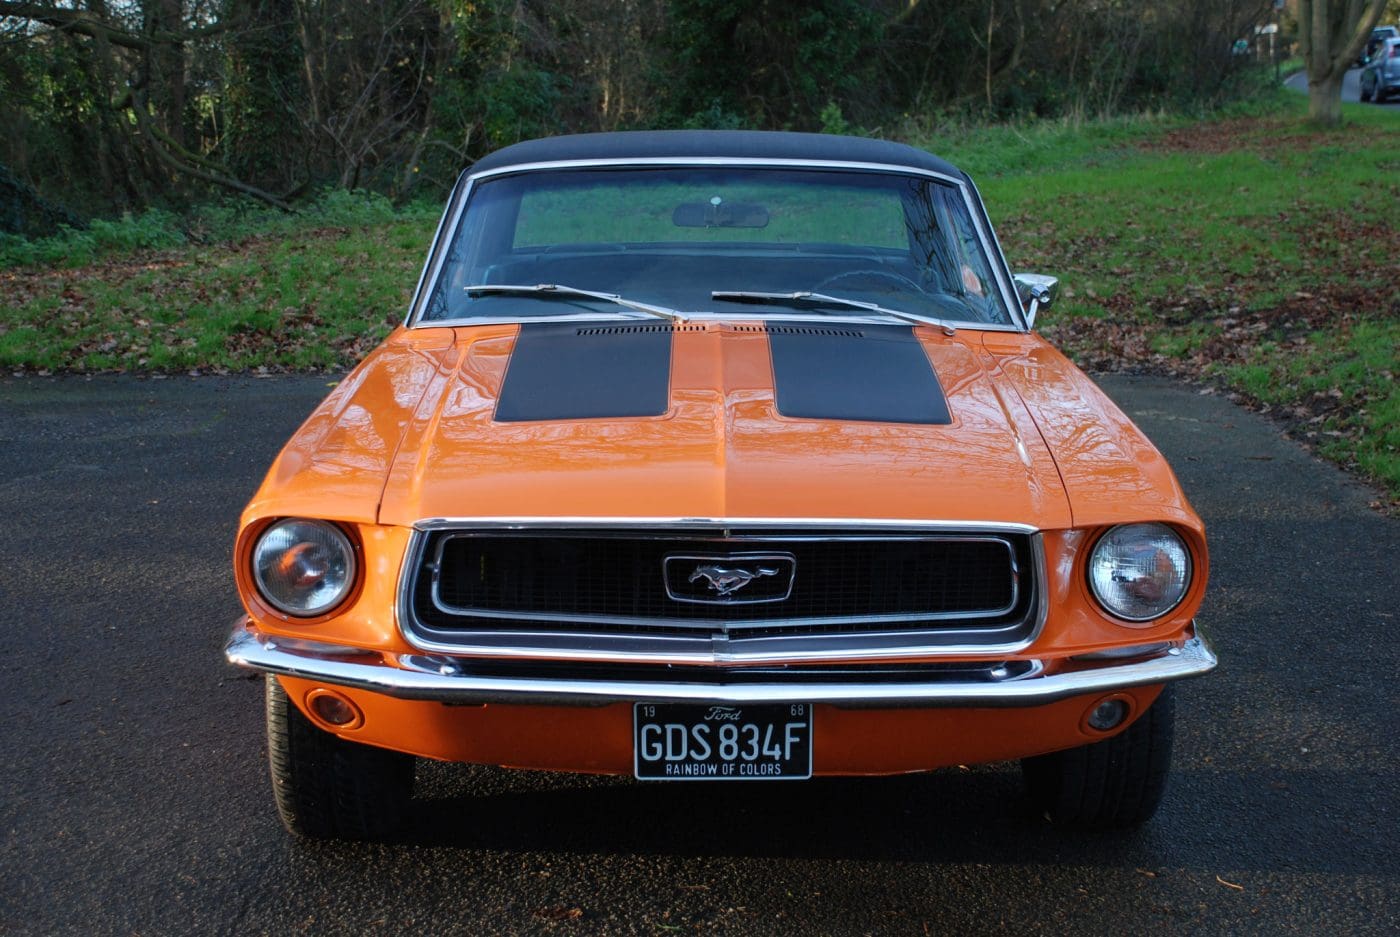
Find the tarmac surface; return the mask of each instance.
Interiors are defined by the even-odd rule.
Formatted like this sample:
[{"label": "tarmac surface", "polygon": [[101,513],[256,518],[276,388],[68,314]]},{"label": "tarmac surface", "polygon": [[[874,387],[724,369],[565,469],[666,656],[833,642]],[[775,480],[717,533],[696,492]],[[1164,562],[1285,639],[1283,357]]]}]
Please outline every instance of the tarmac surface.
[{"label": "tarmac surface", "polygon": [[1395,934],[1400,920],[1400,775],[1395,667],[1400,524],[1367,509],[1373,493],[1279,436],[1274,426],[1218,397],[1160,379],[1111,376],[1101,382],[1165,451],[1210,530],[1213,574],[1201,620],[1223,661],[1216,674],[1179,686],[1175,772],[1159,817],[1135,834],[1066,836],[1027,810],[1013,764],[878,780],[818,780],[795,785],[660,784],[433,764],[419,771],[420,806],[406,840],[390,845],[300,843],[284,833],[275,815],[264,760],[260,678],[226,667],[219,652],[238,607],[228,561],[238,513],[279,446],[327,389],[327,378],[232,379],[0,378],[0,714],[0,934],[515,933],[590,934],[1107,934]]},{"label": "tarmac surface", "polygon": [[[1343,79],[1342,98],[1343,103],[1360,103],[1360,77],[1363,69],[1353,68],[1348,70]],[[1284,80],[1284,86],[1303,94],[1308,94],[1307,74],[1305,70],[1295,73]],[[1400,109],[1400,97],[1392,97],[1383,102],[1368,102],[1380,106]]]}]

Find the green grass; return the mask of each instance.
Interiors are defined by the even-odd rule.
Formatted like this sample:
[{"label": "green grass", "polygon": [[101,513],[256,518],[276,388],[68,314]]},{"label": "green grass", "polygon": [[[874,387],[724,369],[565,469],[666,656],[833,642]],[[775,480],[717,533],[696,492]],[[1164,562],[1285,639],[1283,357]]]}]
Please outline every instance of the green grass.
[{"label": "green grass", "polygon": [[1250,362],[1226,367],[1222,372],[1233,384],[1263,403],[1279,407],[1292,407],[1304,402],[1313,402],[1316,413],[1298,432],[1316,444],[1323,454],[1344,464],[1351,464],[1386,484],[1392,492],[1400,490],[1400,385],[1396,381],[1400,352],[1400,319],[1361,320],[1352,327],[1310,333],[1305,340],[1285,345],[1271,341],[1261,345]]},{"label": "green grass", "polygon": [[1209,340],[1220,334],[1221,330],[1220,325],[1207,321],[1196,321],[1178,329],[1154,331],[1149,337],[1148,344],[1152,352],[1171,358],[1185,358],[1204,349]]},{"label": "green grass", "polygon": [[[1142,122],[1125,141],[1115,125],[1097,129],[1110,148],[1097,152],[1082,142],[1030,153],[1020,166],[1017,147],[1002,131],[984,131],[994,154],[983,159],[993,170],[978,182],[1013,268],[1060,275],[1064,300],[1042,316],[1039,326],[1082,362],[1093,366],[1156,368],[1217,381],[1289,417],[1293,432],[1322,453],[1383,483],[1393,500],[1400,496],[1400,399],[1392,388],[1400,366],[1400,216],[1400,115],[1364,104],[1343,107],[1348,125],[1338,132],[1312,132],[1304,127],[1305,99],[1300,95],[1280,98],[1266,111],[1193,125],[1175,120]],[[1142,341],[1124,341],[1123,326]]]},{"label": "green grass", "polygon": [[1187,152],[1146,152],[1125,156],[1115,166],[995,177],[982,185],[992,218],[1000,230],[1013,266],[1068,262],[1077,274],[1066,313],[1084,313],[1097,304],[1083,297],[1124,295],[1136,305],[1180,298],[1193,287],[1238,286],[1254,301],[1268,302],[1309,285],[1346,280],[1355,274],[1348,255],[1367,246],[1336,226],[1338,216],[1375,217],[1380,202],[1396,197],[1395,162],[1399,132],[1377,140],[1358,139],[1346,159],[1331,159],[1316,152],[1288,149],[1206,155]]},{"label": "green grass", "polygon": [[[63,228],[55,235],[33,241],[0,232],[0,269],[42,266],[76,267],[141,250],[165,250],[189,244],[208,244],[336,226],[362,226],[391,222],[398,213],[385,197],[372,193],[331,190],[291,214],[251,200],[233,200],[201,206],[182,217],[161,209],[152,209],[135,216],[128,214],[115,219],[93,219],[85,229]],[[417,217],[437,211],[437,206],[413,205],[405,213]]]},{"label": "green grass", "polygon": [[1185,116],[1150,113],[1097,120],[1067,118],[987,126],[954,123],[941,127],[912,119],[900,134],[909,142],[944,158],[970,174],[980,184],[985,177],[1038,172],[1115,163],[1122,157],[1121,147],[1149,139],[1190,122]]},{"label": "green grass", "polygon": [[0,287],[8,286],[0,314],[0,367],[40,370],[117,371],[225,370],[343,368],[369,350],[401,318],[432,233],[437,213],[417,210],[371,224],[266,235],[234,245],[191,246],[175,251],[109,260],[83,268],[0,273]]}]

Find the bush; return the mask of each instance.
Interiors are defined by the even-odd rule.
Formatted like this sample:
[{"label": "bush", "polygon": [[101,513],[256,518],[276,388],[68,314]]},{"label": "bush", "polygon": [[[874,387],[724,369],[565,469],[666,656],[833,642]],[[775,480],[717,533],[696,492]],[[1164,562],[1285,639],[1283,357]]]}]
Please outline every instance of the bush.
[{"label": "bush", "polygon": [[146,249],[167,249],[184,244],[186,237],[175,214],[158,209],[152,209],[136,216],[125,214],[114,220],[94,219],[85,230],[61,225],[58,233],[48,237],[32,240],[10,235],[0,236],[0,267],[48,265],[75,266],[89,263],[104,255]]}]

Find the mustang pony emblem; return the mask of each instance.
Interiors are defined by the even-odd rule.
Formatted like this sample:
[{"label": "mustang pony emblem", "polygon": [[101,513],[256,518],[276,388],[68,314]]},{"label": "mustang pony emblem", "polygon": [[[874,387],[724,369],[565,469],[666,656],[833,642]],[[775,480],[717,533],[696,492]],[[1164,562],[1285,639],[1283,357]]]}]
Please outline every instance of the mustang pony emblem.
[{"label": "mustang pony emblem", "polygon": [[779,571],[776,567],[762,566],[750,569],[709,564],[696,568],[689,577],[688,582],[693,583],[702,578],[722,597],[735,593],[757,578],[777,575]]}]

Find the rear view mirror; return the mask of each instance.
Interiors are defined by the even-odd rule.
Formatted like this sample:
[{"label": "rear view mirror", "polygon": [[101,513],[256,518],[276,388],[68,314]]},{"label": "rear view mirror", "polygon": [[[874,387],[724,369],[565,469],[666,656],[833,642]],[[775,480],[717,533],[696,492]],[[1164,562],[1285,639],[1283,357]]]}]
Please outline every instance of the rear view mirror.
[{"label": "rear view mirror", "polygon": [[673,213],[673,223],[678,227],[764,228],[769,224],[769,213],[765,206],[753,203],[727,202],[716,196],[707,203],[683,203],[677,206]]}]

